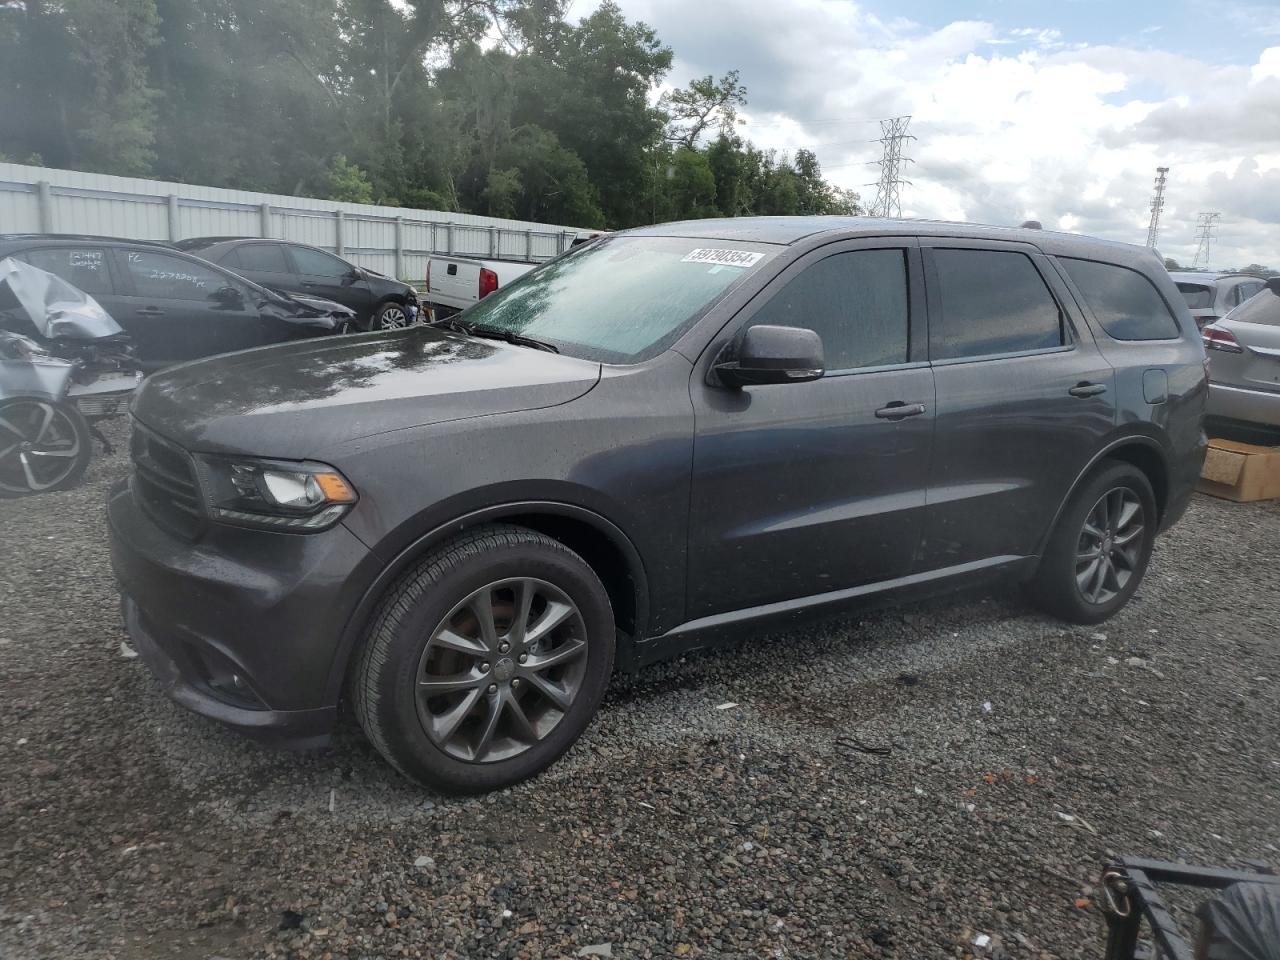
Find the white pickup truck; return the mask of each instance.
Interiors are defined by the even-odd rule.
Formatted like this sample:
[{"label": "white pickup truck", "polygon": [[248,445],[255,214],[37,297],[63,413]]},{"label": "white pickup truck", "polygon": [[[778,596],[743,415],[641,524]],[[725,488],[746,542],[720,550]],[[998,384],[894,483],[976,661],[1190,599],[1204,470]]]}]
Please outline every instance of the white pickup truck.
[{"label": "white pickup truck", "polygon": [[537,264],[520,262],[469,258],[452,256],[432,256],[428,261],[426,272],[426,291],[421,299],[432,320],[450,316],[468,307],[533,269]]},{"label": "white pickup truck", "polygon": [[[431,321],[451,316],[463,310],[533,269],[539,264],[515,261],[482,259],[455,256],[433,255],[428,260],[425,279],[425,292],[420,299]],[[605,231],[583,231],[573,238],[569,247],[576,247],[603,235]]]}]

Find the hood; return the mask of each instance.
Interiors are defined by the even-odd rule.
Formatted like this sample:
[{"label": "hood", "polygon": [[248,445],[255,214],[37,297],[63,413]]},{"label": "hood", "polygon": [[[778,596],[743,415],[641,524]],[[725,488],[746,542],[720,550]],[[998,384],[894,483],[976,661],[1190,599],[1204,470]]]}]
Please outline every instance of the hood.
[{"label": "hood", "polygon": [[300,341],[219,356],[171,368],[147,378],[134,400],[133,413],[145,425],[196,452],[237,453],[293,459],[316,457],[342,443],[380,433],[454,420],[560,405],[587,393],[600,378],[600,364],[529,348],[421,326],[376,333]]},{"label": "hood", "polygon": [[14,258],[0,259],[0,287],[6,287],[16,300],[18,307],[32,323],[40,336],[51,339],[61,338],[91,340],[117,336],[123,333],[122,329],[94,298],[57,276]]}]

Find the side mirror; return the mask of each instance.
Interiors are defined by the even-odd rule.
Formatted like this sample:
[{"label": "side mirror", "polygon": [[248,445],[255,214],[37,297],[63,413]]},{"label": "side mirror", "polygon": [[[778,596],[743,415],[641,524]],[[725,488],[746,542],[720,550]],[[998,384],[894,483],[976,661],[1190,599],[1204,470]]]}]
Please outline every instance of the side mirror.
[{"label": "side mirror", "polygon": [[723,352],[713,368],[722,383],[734,387],[811,381],[821,378],[826,370],[822,340],[815,331],[794,327],[761,325],[746,328]]},{"label": "side mirror", "polygon": [[244,304],[244,298],[240,290],[232,286],[225,286],[215,290],[210,296],[211,300],[220,305],[231,308],[241,308]]}]

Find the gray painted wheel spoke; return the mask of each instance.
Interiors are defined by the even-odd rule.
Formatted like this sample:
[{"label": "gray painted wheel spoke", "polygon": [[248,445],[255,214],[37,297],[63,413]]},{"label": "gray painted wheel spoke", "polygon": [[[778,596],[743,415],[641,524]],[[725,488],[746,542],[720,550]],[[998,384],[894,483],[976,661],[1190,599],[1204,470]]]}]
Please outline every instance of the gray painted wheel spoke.
[{"label": "gray painted wheel spoke", "polygon": [[473,597],[470,603],[469,608],[475,616],[479,624],[483,644],[490,650],[495,649],[499,641],[495,624],[491,589],[486,589]]},{"label": "gray painted wheel spoke", "polygon": [[14,443],[0,451],[0,460],[8,456],[21,445],[18,443]]},{"label": "gray painted wheel spoke", "polygon": [[487,656],[490,650],[482,641],[462,636],[455,631],[446,627],[438,632],[432,639],[432,643],[444,648],[458,652],[475,656]]},{"label": "gray painted wheel spoke", "polygon": [[79,450],[78,445],[69,449],[61,449],[57,450],[47,449],[41,450],[33,449],[27,452],[32,456],[41,457],[68,458],[75,458],[78,454]]},{"label": "gray painted wheel spoke", "polygon": [[512,697],[507,702],[507,708],[511,723],[512,731],[518,739],[530,744],[536,743],[539,738],[537,731],[518,699]]},{"label": "gray painted wheel spoke", "polygon": [[1127,548],[1136,540],[1140,538],[1144,529],[1142,525],[1130,526],[1126,532],[1115,537],[1113,543],[1120,548]]},{"label": "gray painted wheel spoke", "polygon": [[1104,532],[1088,520],[1086,520],[1083,528],[1083,532],[1090,537],[1099,542],[1103,540],[1105,536]]},{"label": "gray painted wheel spoke", "polygon": [[50,485],[43,483],[36,478],[26,452],[19,454],[19,459],[22,466],[24,475],[31,490],[36,491],[41,490]]},{"label": "gray painted wheel spoke", "polygon": [[473,673],[468,673],[442,677],[433,677],[418,680],[419,693],[428,696],[434,696],[458,692],[475,688],[486,682],[487,678],[483,674]]},{"label": "gray painted wheel spoke", "polygon": [[1141,509],[1140,504],[1135,500],[1122,500],[1119,516],[1115,525],[1117,531],[1123,530],[1130,524]]},{"label": "gray painted wheel spoke", "polygon": [[1082,592],[1088,597],[1091,595],[1091,589],[1089,585],[1093,580],[1097,570],[1101,563],[1101,557],[1099,556],[1094,558],[1085,570],[1077,573],[1077,581]]},{"label": "gray painted wheel spoke", "polygon": [[16,427],[7,420],[3,418],[0,418],[0,428],[3,428],[24,440],[28,439],[26,433]]},{"label": "gray painted wheel spoke", "polygon": [[509,632],[509,637],[513,643],[519,643],[525,641],[533,601],[536,595],[536,585],[530,580],[521,580],[515,590],[515,613]]},{"label": "gray painted wheel spoke", "polygon": [[583,655],[586,650],[586,642],[581,640],[570,639],[546,654],[531,656],[525,667],[530,671],[539,672],[571,661]]},{"label": "gray painted wheel spoke", "polygon": [[506,706],[506,694],[504,692],[497,695],[488,697],[488,713],[485,720],[472,752],[473,759],[481,759],[488,753]]},{"label": "gray painted wheel spoke", "polygon": [[457,703],[443,713],[434,717],[433,732],[436,738],[441,741],[447,741],[452,737],[462,723],[473,710],[477,702],[482,696],[482,688],[476,687]]},{"label": "gray painted wheel spoke", "polygon": [[538,673],[529,673],[528,678],[529,683],[561,711],[567,711],[571,705],[573,697],[572,693],[564,689],[559,685]]},{"label": "gray painted wheel spoke", "polygon": [[1125,589],[1137,572],[1144,539],[1143,511],[1141,502],[1133,491],[1126,487],[1118,487],[1104,493],[1094,505],[1082,527],[1075,557],[1075,574],[1080,592],[1086,601],[1097,604],[1109,602]]},{"label": "gray painted wheel spoke", "polygon": [[529,628],[525,639],[527,643],[533,644],[538,643],[551,633],[558,626],[577,613],[576,608],[566,603],[550,602],[538,621]]},{"label": "gray painted wheel spoke", "polygon": [[1088,562],[1100,556],[1100,549],[1096,548],[1092,548],[1083,552],[1077,553],[1076,558],[1077,564]]},{"label": "gray painted wheel spoke", "polygon": [[51,406],[44,407],[44,418],[37,431],[34,442],[38,443],[42,441],[47,433],[55,415],[55,409]]}]

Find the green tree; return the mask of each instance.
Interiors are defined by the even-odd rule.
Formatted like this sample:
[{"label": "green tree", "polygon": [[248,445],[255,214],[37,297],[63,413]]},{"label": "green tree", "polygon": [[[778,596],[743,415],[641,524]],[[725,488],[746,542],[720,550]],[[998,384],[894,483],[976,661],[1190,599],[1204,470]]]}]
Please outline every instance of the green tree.
[{"label": "green tree", "polygon": [[329,169],[326,195],[328,199],[345,202],[369,204],[373,202],[373,187],[365,173],[360,167],[347,161],[343,154],[336,154],[333,159]]},{"label": "green tree", "polygon": [[737,122],[737,107],[746,104],[747,88],[739,83],[739,72],[733,69],[717,81],[710,75],[694,80],[687,89],[676,89],[662,98],[661,105],[670,117],[667,132],[668,139],[692,148],[707,129],[716,128],[722,137],[731,134]]}]

